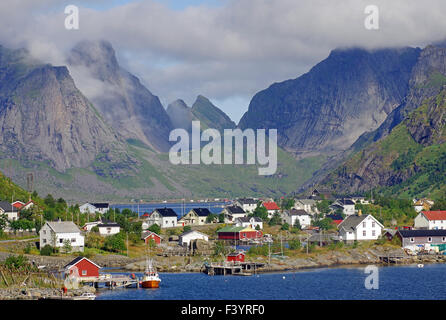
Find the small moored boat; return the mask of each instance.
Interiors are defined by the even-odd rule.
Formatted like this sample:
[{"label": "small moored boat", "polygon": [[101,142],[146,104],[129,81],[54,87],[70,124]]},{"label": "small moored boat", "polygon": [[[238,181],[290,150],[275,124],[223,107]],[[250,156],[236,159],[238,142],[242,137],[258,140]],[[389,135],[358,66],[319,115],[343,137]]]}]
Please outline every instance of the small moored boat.
[{"label": "small moored boat", "polygon": [[158,288],[161,281],[157,272],[154,266],[153,265],[152,260],[147,260],[146,263],[146,269],[142,278],[141,283],[142,288]]}]

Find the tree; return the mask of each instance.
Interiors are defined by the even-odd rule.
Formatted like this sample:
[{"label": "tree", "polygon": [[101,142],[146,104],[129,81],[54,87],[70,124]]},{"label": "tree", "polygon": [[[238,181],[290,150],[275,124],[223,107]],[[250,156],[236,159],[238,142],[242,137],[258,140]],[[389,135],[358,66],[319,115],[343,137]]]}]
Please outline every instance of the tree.
[{"label": "tree", "polygon": [[435,211],[437,211],[446,210],[446,199],[439,199],[441,200],[436,200],[433,206],[432,206],[430,210]]},{"label": "tree", "polygon": [[298,230],[302,230],[302,225],[301,227],[300,221],[301,220],[297,219],[296,220],[293,227],[297,229]]},{"label": "tree", "polygon": [[218,215],[216,214],[210,213],[212,214],[209,214],[206,218],[206,223],[212,223],[217,220],[218,222]]},{"label": "tree", "polygon": [[155,224],[151,225],[148,229],[150,231],[155,233],[159,235],[161,232],[161,227],[159,225]]},{"label": "tree", "polygon": [[316,226],[323,230],[327,230],[335,228],[334,227],[334,226],[331,219],[329,218],[325,218],[314,222],[314,226]]},{"label": "tree", "polygon": [[288,223],[284,223],[281,228],[281,230],[289,230],[289,224]]},{"label": "tree", "polygon": [[291,198],[286,198],[281,201],[281,208],[284,210],[289,210],[293,207],[295,203],[295,199]]},{"label": "tree", "polygon": [[253,213],[253,216],[258,217],[265,221],[268,219],[268,212],[266,208],[262,206],[257,206]]},{"label": "tree", "polygon": [[224,223],[225,217],[224,218],[224,213],[220,213],[218,216],[218,219],[219,223]]},{"label": "tree", "polygon": [[324,200],[317,202],[316,207],[317,208],[319,212],[324,214],[329,213],[330,209],[329,210],[330,203],[331,202],[327,200]]},{"label": "tree", "polygon": [[3,215],[0,215],[0,231],[3,232],[3,231],[6,227],[8,223],[8,219],[6,215],[5,214],[1,214]]},{"label": "tree", "polygon": [[49,244],[45,245],[42,249],[41,247],[40,254],[40,255],[47,256],[51,256],[51,255],[53,252],[53,247],[50,245]]},{"label": "tree", "polygon": [[191,231],[191,226],[184,226],[183,229],[183,233],[186,232]]},{"label": "tree", "polygon": [[120,233],[107,237],[105,241],[104,245],[107,250],[115,252],[119,252],[125,250],[126,248],[125,240],[125,236],[124,233],[120,232]]},{"label": "tree", "polygon": [[63,249],[65,253],[70,253],[72,249],[72,247],[71,243],[69,239],[65,239],[63,242]]},{"label": "tree", "polygon": [[281,218],[279,213],[277,212],[275,212],[273,216],[270,220],[268,224],[271,226],[277,225],[281,223]]},{"label": "tree", "polygon": [[291,240],[288,242],[289,248],[289,249],[294,250],[302,249],[301,248],[301,242],[297,239],[293,239],[295,240]]}]

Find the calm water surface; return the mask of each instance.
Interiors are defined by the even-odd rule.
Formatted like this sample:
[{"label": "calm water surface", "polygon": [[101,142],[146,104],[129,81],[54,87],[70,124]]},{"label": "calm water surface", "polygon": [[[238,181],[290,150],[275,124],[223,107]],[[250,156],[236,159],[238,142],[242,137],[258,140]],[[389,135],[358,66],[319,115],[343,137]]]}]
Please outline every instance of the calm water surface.
[{"label": "calm water surface", "polygon": [[255,275],[246,277],[240,276],[210,276],[203,274],[179,274],[163,273],[159,274],[162,280],[159,289],[119,289],[113,290],[99,289],[97,300],[246,300],[251,299],[276,300],[295,300],[304,299],[321,300],[332,299],[336,300],[351,299],[367,300],[380,299],[446,299],[446,264],[431,264],[420,268],[413,266],[379,267],[379,290],[367,290],[364,285],[364,280],[369,275],[364,273],[364,268],[331,268],[308,270],[290,273],[275,273]]}]

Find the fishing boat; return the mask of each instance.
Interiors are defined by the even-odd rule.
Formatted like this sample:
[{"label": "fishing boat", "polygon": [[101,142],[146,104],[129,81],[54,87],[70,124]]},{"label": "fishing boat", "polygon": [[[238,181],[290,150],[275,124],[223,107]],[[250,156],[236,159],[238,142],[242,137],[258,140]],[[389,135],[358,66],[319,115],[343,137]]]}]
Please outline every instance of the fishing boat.
[{"label": "fishing boat", "polygon": [[147,259],[146,262],[146,269],[142,278],[141,283],[142,288],[158,288],[161,281],[157,272],[154,266],[153,265],[152,260]]}]

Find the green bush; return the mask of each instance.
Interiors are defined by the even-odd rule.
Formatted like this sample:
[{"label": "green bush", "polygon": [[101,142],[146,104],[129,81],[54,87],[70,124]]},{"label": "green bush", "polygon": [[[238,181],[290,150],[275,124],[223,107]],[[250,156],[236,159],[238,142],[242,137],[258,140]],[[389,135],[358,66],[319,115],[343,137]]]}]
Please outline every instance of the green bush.
[{"label": "green bush", "polygon": [[151,225],[148,229],[150,231],[155,233],[159,235],[161,232],[161,227],[159,225],[155,224]]},{"label": "green bush", "polygon": [[14,256],[13,257],[12,255],[7,257],[4,263],[5,266],[11,269],[18,269],[28,264],[28,261],[26,257],[22,255]]},{"label": "green bush", "polygon": [[51,254],[52,254],[54,250],[52,246],[48,244],[46,245],[42,248],[41,247],[40,254],[40,255],[45,256],[51,256]]},{"label": "green bush", "polygon": [[293,250],[297,250],[301,249],[301,242],[297,239],[293,239],[295,240],[291,240],[288,242],[289,248],[289,249]]}]

